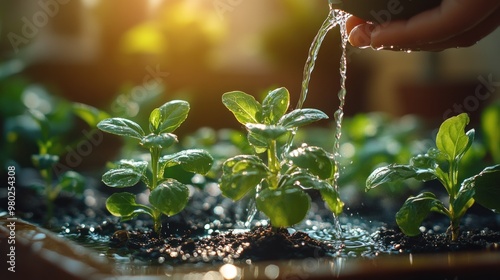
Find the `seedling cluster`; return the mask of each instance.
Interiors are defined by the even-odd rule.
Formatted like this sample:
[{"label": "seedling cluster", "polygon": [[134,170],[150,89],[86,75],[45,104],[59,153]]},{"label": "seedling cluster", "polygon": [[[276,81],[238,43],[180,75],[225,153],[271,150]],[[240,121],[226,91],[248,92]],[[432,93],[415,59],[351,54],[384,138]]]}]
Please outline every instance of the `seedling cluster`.
[{"label": "seedling cluster", "polygon": [[432,148],[425,154],[421,154],[413,157],[408,165],[394,164],[378,168],[369,176],[366,182],[366,191],[385,183],[409,179],[411,178],[422,181],[437,180],[443,185],[448,195],[448,202],[442,202],[437,195],[431,192],[424,192],[418,195],[408,198],[396,215],[396,221],[403,233],[410,236],[420,235],[420,226],[423,220],[432,212],[440,213],[450,218],[450,225],[448,229],[452,241],[456,241],[459,237],[460,223],[461,219],[470,207],[476,202],[494,211],[500,210],[500,191],[497,186],[500,178],[500,164],[488,167],[476,175],[463,180],[459,180],[461,171],[460,163],[464,155],[470,148],[474,140],[475,132],[473,128],[465,133],[465,128],[469,121],[469,117],[465,112],[444,121],[440,127],[436,137],[436,148]]},{"label": "seedling cluster", "polygon": [[136,139],[138,144],[150,152],[150,161],[131,159],[122,159],[110,170],[105,173],[102,177],[103,182],[110,187],[119,188],[131,187],[142,181],[150,191],[149,198],[150,205],[144,205],[136,202],[135,195],[128,192],[114,193],[106,200],[106,206],[110,213],[125,220],[133,219],[140,214],[147,214],[153,218],[155,232],[160,233],[162,215],[172,216],[184,209],[189,199],[189,190],[186,185],[174,179],[165,176],[165,169],[180,165],[186,171],[203,174],[207,173],[211,168],[213,159],[209,153],[204,150],[196,149],[190,149],[163,156],[163,151],[170,147],[178,141],[177,137],[173,132],[184,122],[187,117],[190,107],[187,101],[175,100],[166,103],[152,111],[149,118],[149,131],[147,135],[142,127],[133,121],[123,118],[109,118],[100,122],[97,127],[103,131],[125,137]]},{"label": "seedling cluster", "polygon": [[288,112],[290,96],[288,91],[284,88],[279,88],[269,92],[261,104],[252,96],[240,91],[226,92],[222,97],[223,103],[234,115],[237,120],[246,127],[248,134],[248,141],[253,146],[255,153],[251,155],[239,155],[228,159],[223,165],[223,173],[220,179],[220,185],[223,195],[234,200],[239,200],[249,193],[255,196],[257,209],[268,216],[273,227],[287,227],[298,223],[304,219],[310,207],[310,198],[304,190],[314,189],[320,192],[322,197],[332,211],[336,214],[341,214],[343,205],[336,190],[332,185],[334,173],[336,168],[332,154],[319,147],[304,145],[291,151],[283,138],[289,137],[297,128],[322,119],[326,119],[327,115],[316,109],[296,109]]}]

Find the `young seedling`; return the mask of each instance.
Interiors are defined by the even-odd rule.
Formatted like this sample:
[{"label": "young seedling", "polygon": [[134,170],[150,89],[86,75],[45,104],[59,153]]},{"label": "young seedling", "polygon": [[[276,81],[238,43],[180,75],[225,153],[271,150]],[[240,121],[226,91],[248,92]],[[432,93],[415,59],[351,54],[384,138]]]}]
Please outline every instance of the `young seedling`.
[{"label": "young seedling", "polygon": [[459,238],[460,221],[469,208],[476,202],[496,212],[500,209],[500,185],[499,181],[500,175],[500,164],[484,168],[479,174],[463,180],[459,180],[461,159],[471,146],[476,132],[472,129],[465,133],[465,127],[469,122],[469,118],[466,112],[446,120],[442,123],[436,137],[436,148],[431,148],[427,153],[413,157],[408,165],[393,164],[378,168],[367,178],[366,185],[367,191],[385,183],[413,178],[421,181],[425,181],[437,179],[446,189],[448,196],[447,203],[440,201],[433,192],[424,192],[416,196],[407,199],[400,210],[396,214],[396,221],[403,233],[409,236],[415,236],[421,233],[419,228],[423,220],[428,216],[431,211],[446,215],[451,220],[447,233],[451,235],[451,240],[455,241]]},{"label": "young seedling", "polygon": [[133,186],[142,181],[150,191],[149,198],[150,205],[144,205],[136,203],[134,194],[126,192],[112,194],[106,201],[106,207],[111,214],[119,217],[124,221],[134,218],[140,214],[146,214],[152,217],[154,222],[154,229],[159,235],[161,228],[161,218],[162,214],[169,216],[175,215],[186,207],[189,197],[189,190],[187,186],[172,178],[165,178],[165,169],[180,165],[185,171],[202,174],[206,174],[211,168],[213,159],[209,153],[204,150],[196,149],[189,149],[167,155],[162,155],[163,151],[178,142],[176,135],[172,133],[184,122],[187,117],[190,107],[188,102],[179,100],[173,100],[162,105],[151,112],[149,119],[149,131],[147,135],[141,126],[133,121],[123,118],[109,118],[100,122],[97,127],[103,131],[121,136],[133,138],[143,147],[150,151],[150,162],[142,160],[126,159],[120,160],[115,167],[103,174],[102,180],[106,185],[116,188],[124,188]]},{"label": "young seedling", "polygon": [[[43,185],[33,186],[38,189],[43,190],[47,207],[45,218],[47,225],[53,216],[54,208],[54,202],[62,190],[74,194],[82,194],[84,190],[86,182],[85,177],[73,170],[65,170],[68,168],[60,168],[59,163],[61,151],[60,145],[63,140],[53,133],[53,128],[50,121],[44,114],[37,110],[30,110],[29,113],[38,125],[40,129],[40,137],[37,142],[39,153],[32,155],[32,162],[35,168],[37,168],[43,180]],[[72,113],[78,116],[88,124],[94,126],[96,122],[106,116],[105,113],[91,106],[79,103],[73,103],[68,106]]]},{"label": "young seedling", "polygon": [[304,145],[290,152],[282,140],[294,132],[299,127],[323,119],[327,119],[327,115],[316,109],[297,109],[287,113],[289,105],[289,92],[283,87],[269,92],[261,104],[252,96],[240,91],[226,92],[222,97],[223,104],[232,112],[238,121],[246,127],[248,133],[247,138],[256,153],[252,155],[239,155],[228,159],[223,163],[220,187],[223,195],[236,201],[241,199],[249,193],[255,194],[255,202],[257,210],[262,211],[270,220],[274,228],[291,226],[300,222],[305,218],[310,206],[310,198],[304,190],[315,189],[319,191],[329,207],[336,215],[341,213],[343,205],[336,190],[332,186],[333,178],[336,167],[332,155],[319,147]]}]

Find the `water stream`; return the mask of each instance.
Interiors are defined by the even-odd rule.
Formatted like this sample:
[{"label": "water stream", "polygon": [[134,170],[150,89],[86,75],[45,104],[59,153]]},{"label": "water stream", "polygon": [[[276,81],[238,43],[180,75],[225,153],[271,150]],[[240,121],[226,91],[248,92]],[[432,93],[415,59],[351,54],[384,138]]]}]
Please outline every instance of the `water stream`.
[{"label": "water stream", "polygon": [[[304,69],[301,90],[301,94],[296,107],[297,109],[301,109],[307,97],[310,80],[320,48],[326,36],[331,29],[339,24],[340,30],[342,55],[341,53],[339,72],[340,70],[340,89],[338,93],[339,105],[338,109],[334,112],[335,130],[335,135],[333,147],[333,152],[335,163],[337,167],[333,179],[332,185],[338,192],[338,179],[340,175],[339,161],[341,156],[339,152],[340,146],[340,141],[342,133],[342,124],[344,113],[344,109],[346,94],[347,53],[346,49],[348,38],[345,23],[349,14],[346,13],[340,10],[335,9],[331,6],[327,17],[320,28],[311,45]],[[337,237],[341,237],[341,227],[337,217],[333,216],[333,222]],[[289,138],[288,147],[290,147],[293,139],[293,135]]]}]

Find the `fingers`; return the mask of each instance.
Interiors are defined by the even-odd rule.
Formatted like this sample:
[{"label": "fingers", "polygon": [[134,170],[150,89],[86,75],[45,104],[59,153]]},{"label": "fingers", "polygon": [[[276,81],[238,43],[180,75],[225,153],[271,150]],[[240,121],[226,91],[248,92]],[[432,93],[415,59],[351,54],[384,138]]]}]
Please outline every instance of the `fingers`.
[{"label": "fingers", "polygon": [[393,21],[386,24],[378,25],[372,33],[371,42],[371,46],[375,48],[386,46],[410,46],[422,44],[423,42],[434,43],[445,41],[475,26],[481,22],[499,7],[500,2],[496,0],[487,0],[467,1],[451,0],[449,1],[443,1],[441,6],[415,16],[406,21]]},{"label": "fingers", "polygon": [[352,29],[357,26],[361,24],[365,24],[366,22],[362,19],[355,16],[349,16],[349,17],[346,22],[346,29],[348,34],[351,33]]},{"label": "fingers", "polygon": [[500,1],[494,0],[479,0],[475,1],[459,0],[443,0],[442,5],[434,9],[422,13],[406,21],[391,21],[378,25],[367,23],[357,17],[350,17],[346,24],[351,45],[358,47],[389,48],[411,50],[438,50],[453,47],[467,46],[473,44],[497,28],[500,22],[498,11],[500,7]]},{"label": "fingers", "polygon": [[[486,19],[482,22],[474,27],[456,36],[450,38],[444,41],[435,43],[423,44],[413,47],[426,51],[441,51],[448,48],[453,47],[468,47],[473,45],[492,32],[500,25],[500,9],[498,9]],[[405,48],[403,45],[403,49]]]},{"label": "fingers", "polygon": [[349,43],[354,46],[361,48],[366,48],[371,46],[371,37],[373,30],[375,26],[371,24],[364,23],[354,27],[349,34]]}]

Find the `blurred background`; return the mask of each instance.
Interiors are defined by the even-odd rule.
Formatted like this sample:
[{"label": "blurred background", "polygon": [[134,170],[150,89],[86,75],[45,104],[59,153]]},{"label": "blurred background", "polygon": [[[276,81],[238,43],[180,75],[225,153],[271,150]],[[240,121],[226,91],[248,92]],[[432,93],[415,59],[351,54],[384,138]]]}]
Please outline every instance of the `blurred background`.
[{"label": "blurred background", "polygon": [[[299,97],[303,70],[310,45],[328,12],[327,0],[147,0],[43,0],[39,1],[0,1],[0,91],[2,120],[18,115],[28,107],[48,111],[56,109],[55,100],[64,100],[92,105],[110,114],[134,119],[147,118],[152,108],[172,99],[183,99],[192,103],[188,120],[176,131],[180,135],[191,133],[202,127],[242,129],[221,102],[221,95],[226,91],[240,90],[259,97],[271,89],[284,86],[291,92],[293,106]],[[448,50],[437,53],[420,52],[404,53],[356,49],[348,46],[347,97],[345,109],[347,117],[370,112],[381,112],[395,119],[413,113],[432,128],[436,128],[444,119],[462,112],[470,113],[472,123],[477,123],[480,110],[497,99],[500,79],[500,29],[470,48]],[[323,44],[313,73],[308,97],[304,106],[320,109],[332,117],[338,105],[340,44],[339,27],[330,31]],[[10,130],[11,123],[2,121],[2,133]],[[330,119],[316,125],[327,127],[332,123]]]},{"label": "blurred background", "polygon": [[[32,155],[44,153],[58,155],[55,174],[67,169],[90,172],[97,185],[108,163],[136,150],[138,144],[95,130],[98,116],[128,117],[144,127],[153,108],[173,99],[182,99],[190,102],[191,110],[186,121],[176,132],[185,148],[206,148],[220,161],[246,149],[234,144],[236,138],[245,140],[243,129],[221,102],[222,93],[239,89],[259,99],[271,89],[286,87],[291,93],[291,106],[295,106],[300,94],[303,70],[311,43],[328,13],[327,0],[47,0],[29,1],[0,1],[0,129],[1,165],[23,167],[23,175],[18,178],[19,185],[35,185],[29,180],[40,177],[33,168]],[[488,127],[490,141],[482,141],[482,132],[476,133],[478,140],[464,161],[468,177],[492,162],[500,161],[500,134],[497,129],[500,116],[499,90],[500,86],[500,29],[469,48],[447,50],[439,53],[378,51],[348,47],[347,92],[341,150],[341,173],[339,185],[343,187],[343,199],[352,207],[366,203],[363,199],[365,180],[376,167],[392,163],[406,164],[413,155],[426,152],[434,143],[431,135],[445,119],[466,111],[471,117],[471,128]],[[320,109],[330,116],[330,120],[321,121],[296,135],[297,143],[301,141],[331,149],[333,138],[333,115],[338,106],[337,92],[340,88],[339,62],[341,54],[339,27],[328,33],[318,56],[304,107]],[[80,112],[77,118],[73,107],[74,102],[90,105],[105,112],[94,115]],[[44,136],[43,127],[29,112],[35,110],[48,119],[49,135]],[[369,193],[380,197],[374,204],[394,199],[384,190]],[[390,192],[402,192],[402,202],[411,191],[394,184]],[[496,102],[488,117],[482,116],[483,109]],[[420,186],[414,182],[405,183],[416,188]]]},{"label": "blurred background", "polygon": [[[309,47],[328,11],[326,0],[305,1],[301,0],[182,0],[44,0],[40,1],[2,1],[0,5],[0,60],[4,62],[3,75],[19,76],[50,89],[50,93],[71,100],[95,106],[113,113],[113,104],[120,96],[121,104],[139,102],[155,96],[165,100],[180,98],[188,100],[193,107],[183,131],[202,126],[223,127],[236,125],[220,102],[220,97],[225,91],[240,90],[257,96],[272,88],[283,86],[289,88],[294,102],[298,98],[304,65]],[[455,103],[469,111],[478,111],[493,98],[468,98],[481,82],[480,76],[493,81],[500,81],[500,34],[499,30],[474,46],[466,49],[449,50],[439,53],[399,53],[384,51],[349,49],[346,114],[350,115],[361,112],[380,111],[397,116],[413,113],[441,122],[448,109],[456,111]],[[339,31],[337,27],[329,33],[322,47],[313,76],[309,95],[305,106],[321,109],[331,116],[338,105],[336,94],[339,88],[338,62],[340,57]],[[129,104],[131,118],[141,109]]]}]

